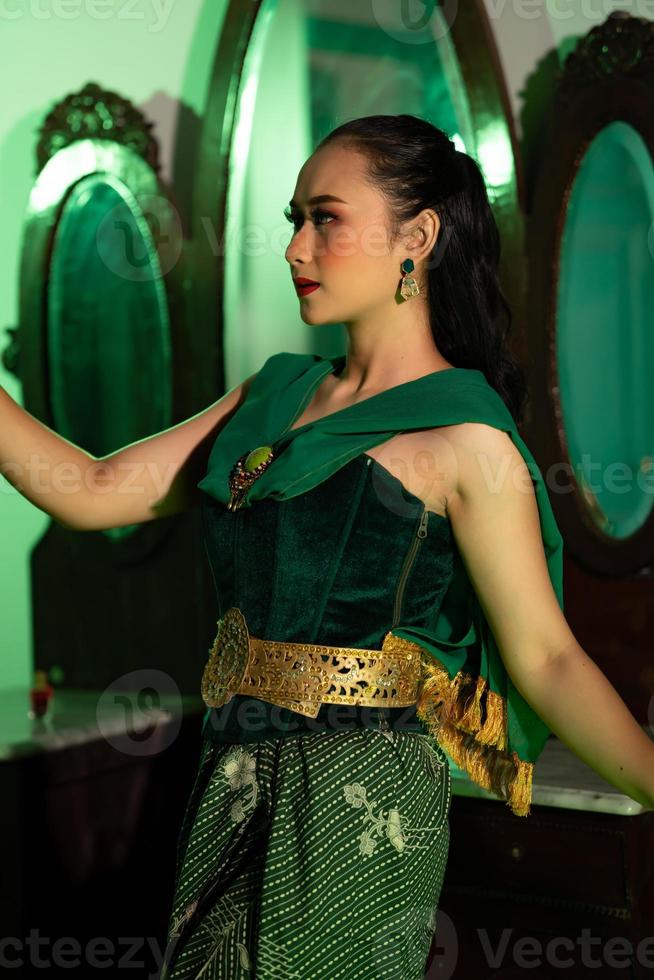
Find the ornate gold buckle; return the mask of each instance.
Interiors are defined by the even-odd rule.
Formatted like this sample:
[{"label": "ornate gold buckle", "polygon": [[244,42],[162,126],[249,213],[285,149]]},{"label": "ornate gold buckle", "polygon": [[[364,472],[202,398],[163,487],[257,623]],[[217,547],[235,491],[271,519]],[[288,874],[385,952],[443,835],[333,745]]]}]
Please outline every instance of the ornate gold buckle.
[{"label": "ornate gold buckle", "polygon": [[217,621],[218,630],[209,654],[209,658],[205,666],[201,683],[202,698],[208,707],[220,707],[232,700],[240,687],[248,667],[250,652],[249,634],[245,619],[238,607],[230,607],[222,618]]}]

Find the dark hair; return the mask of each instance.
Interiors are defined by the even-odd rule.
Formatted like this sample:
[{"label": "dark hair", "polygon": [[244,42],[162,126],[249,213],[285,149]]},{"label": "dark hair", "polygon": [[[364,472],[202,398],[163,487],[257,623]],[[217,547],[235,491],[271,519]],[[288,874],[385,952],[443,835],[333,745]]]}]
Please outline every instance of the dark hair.
[{"label": "dark hair", "polygon": [[516,423],[521,423],[528,396],[524,374],[507,343],[512,321],[510,308],[501,290],[498,277],[500,234],[488,200],[483,174],[473,157],[456,149],[446,132],[418,116],[405,114],[365,116],[348,121],[331,131],[318,145],[315,151],[338,140],[363,153],[367,159],[367,174],[388,201],[394,241],[401,223],[414,218],[423,208],[431,208],[439,215],[441,227],[433,250],[426,262],[430,325],[437,348],[456,367],[479,369],[503,399]]}]

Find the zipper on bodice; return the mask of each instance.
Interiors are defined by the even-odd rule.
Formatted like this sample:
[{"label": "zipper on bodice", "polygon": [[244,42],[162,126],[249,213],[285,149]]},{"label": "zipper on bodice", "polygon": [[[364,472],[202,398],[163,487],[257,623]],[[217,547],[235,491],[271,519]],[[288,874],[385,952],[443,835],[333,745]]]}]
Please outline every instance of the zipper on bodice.
[{"label": "zipper on bodice", "polygon": [[429,512],[424,506],[417,531],[412,541],[406,556],[398,582],[395,595],[392,626],[398,625],[400,619],[404,594],[408,578],[417,556],[422,541],[426,538],[429,518]]}]

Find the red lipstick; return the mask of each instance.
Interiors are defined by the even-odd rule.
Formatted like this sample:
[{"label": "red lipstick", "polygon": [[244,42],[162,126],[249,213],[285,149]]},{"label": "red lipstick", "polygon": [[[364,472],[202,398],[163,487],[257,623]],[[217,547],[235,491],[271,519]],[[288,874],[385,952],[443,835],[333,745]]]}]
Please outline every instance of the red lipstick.
[{"label": "red lipstick", "polygon": [[312,292],[319,287],[320,284],[314,281],[301,277],[294,278],[294,285],[299,296],[305,296]]}]

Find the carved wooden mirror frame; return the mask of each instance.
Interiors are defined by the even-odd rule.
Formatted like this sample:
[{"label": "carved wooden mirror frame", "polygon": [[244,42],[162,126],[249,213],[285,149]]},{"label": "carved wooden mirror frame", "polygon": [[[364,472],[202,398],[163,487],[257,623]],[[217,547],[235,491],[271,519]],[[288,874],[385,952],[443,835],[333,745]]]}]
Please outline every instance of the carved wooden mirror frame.
[{"label": "carved wooden mirror frame", "polygon": [[654,23],[617,11],[583,37],[567,58],[559,74],[548,131],[537,175],[527,233],[529,264],[528,374],[531,394],[530,431],[545,476],[555,514],[570,553],[586,570],[606,575],[649,574],[654,553],[654,510],[630,536],[618,537],[603,531],[592,503],[575,477],[564,427],[559,378],[557,371],[557,309],[563,235],[573,185],[589,145],[603,129],[616,121],[626,122],[639,134],[654,160]]},{"label": "carved wooden mirror frame", "polygon": [[[50,325],[48,301],[57,236],[68,202],[72,200],[80,183],[91,177],[123,189],[138,209],[138,220],[151,245],[153,287],[165,307],[165,346],[169,348],[167,376],[160,380],[169,390],[162,402],[166,407],[158,431],[173,425],[178,415],[187,416],[188,393],[184,389],[191,374],[175,370],[176,355],[185,348],[184,323],[181,308],[183,297],[183,239],[177,211],[159,179],[158,146],[150,131],[153,125],[128,100],[91,82],[54,105],[40,128],[36,152],[35,180],[30,194],[23,232],[19,286],[19,326],[8,328],[10,342],[2,354],[4,366],[21,379],[25,408],[57,431],[48,346]],[[168,532],[168,521],[157,521],[127,529],[112,529],[100,533],[121,543],[120,556],[134,558]],[[142,257],[134,255],[132,266],[137,281]],[[61,433],[81,445],[73,434]],[[125,239],[125,252],[131,244]]]}]

